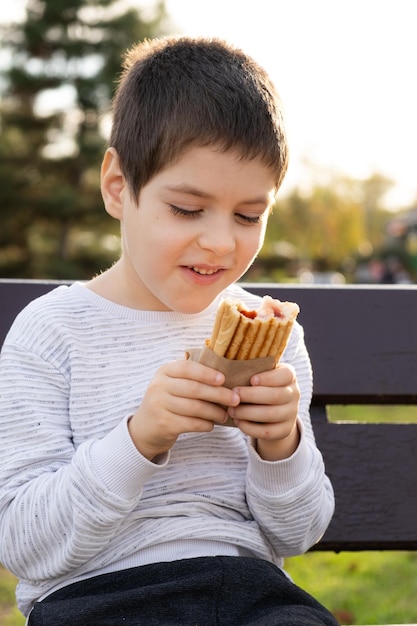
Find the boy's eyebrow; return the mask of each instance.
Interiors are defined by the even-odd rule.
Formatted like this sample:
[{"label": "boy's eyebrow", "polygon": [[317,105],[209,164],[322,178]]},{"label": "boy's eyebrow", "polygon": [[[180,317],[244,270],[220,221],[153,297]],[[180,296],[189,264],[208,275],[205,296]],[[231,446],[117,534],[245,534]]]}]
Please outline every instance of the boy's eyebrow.
[{"label": "boy's eyebrow", "polygon": [[207,198],[211,197],[210,194],[196,187],[186,184],[179,183],[181,184],[165,185],[164,188],[170,191],[175,191],[191,195]]},{"label": "boy's eyebrow", "polygon": [[[178,192],[203,198],[213,198],[212,194],[211,194],[200,189],[192,186],[188,184],[183,184],[179,183],[181,184],[165,185],[164,189],[171,191]],[[250,199],[244,200],[242,204],[270,204],[270,198],[269,193],[261,196]]]}]

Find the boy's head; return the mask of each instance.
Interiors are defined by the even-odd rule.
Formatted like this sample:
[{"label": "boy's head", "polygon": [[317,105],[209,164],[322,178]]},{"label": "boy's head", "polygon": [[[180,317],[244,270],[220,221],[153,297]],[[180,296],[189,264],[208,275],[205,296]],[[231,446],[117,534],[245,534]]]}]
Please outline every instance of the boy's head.
[{"label": "boy's head", "polygon": [[195,146],[218,146],[221,151],[235,150],[243,159],[259,158],[273,173],[278,190],[287,169],[288,153],[286,137],[283,125],[281,104],[272,82],[263,68],[241,51],[218,39],[168,37],[139,44],[126,54],[123,71],[113,105],[113,124],[109,143],[118,153],[123,174],[134,197],[151,178],[182,155],[186,149]]}]

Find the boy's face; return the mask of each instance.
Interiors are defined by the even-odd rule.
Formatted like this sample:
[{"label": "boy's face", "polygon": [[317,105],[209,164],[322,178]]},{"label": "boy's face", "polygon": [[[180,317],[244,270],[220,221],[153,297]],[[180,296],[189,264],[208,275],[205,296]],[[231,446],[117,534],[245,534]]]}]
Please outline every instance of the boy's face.
[{"label": "boy's face", "polygon": [[[157,174],[141,190],[137,206],[133,200],[124,179],[117,194],[119,202],[116,212],[106,201],[107,194],[103,193],[107,210],[121,221],[122,257],[113,269],[113,278],[117,279],[118,300],[131,307],[152,310],[172,310],[185,313],[195,313],[206,309],[223,289],[241,277],[251,264],[263,243],[270,208],[274,198],[274,186],[273,173],[258,160],[241,160],[235,152],[220,153],[211,147],[192,147],[180,159]],[[118,165],[117,154],[113,151],[113,167]],[[103,185],[107,184],[104,174]]]}]

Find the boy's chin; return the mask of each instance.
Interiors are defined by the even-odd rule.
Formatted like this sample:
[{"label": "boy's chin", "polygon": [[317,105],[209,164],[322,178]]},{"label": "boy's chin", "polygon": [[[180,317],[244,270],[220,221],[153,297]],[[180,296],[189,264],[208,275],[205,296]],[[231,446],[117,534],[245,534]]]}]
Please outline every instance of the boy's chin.
[{"label": "boy's chin", "polygon": [[176,304],[178,305],[172,308],[174,312],[188,315],[199,314],[203,312],[209,308],[217,299],[221,292],[220,292],[213,295],[212,297],[188,303],[183,301]]}]

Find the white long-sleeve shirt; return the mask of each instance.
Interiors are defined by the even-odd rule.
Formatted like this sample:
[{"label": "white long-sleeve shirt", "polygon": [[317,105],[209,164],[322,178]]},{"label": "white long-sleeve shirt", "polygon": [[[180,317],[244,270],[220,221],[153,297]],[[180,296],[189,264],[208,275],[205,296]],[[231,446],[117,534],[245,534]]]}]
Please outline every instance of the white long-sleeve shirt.
[{"label": "white long-sleeve shirt", "polygon": [[173,312],[144,311],[122,307],[101,297],[80,283],[59,287],[28,305],[15,321],[5,341],[0,360],[0,561],[20,579],[17,591],[18,606],[25,615],[36,600],[65,585],[90,576],[144,564],[197,556],[246,554],[283,565],[283,557],[303,553],[323,535],[334,509],[333,491],[324,470],[323,459],[315,444],[309,416],[312,383],[311,368],[300,325],[296,323],[282,360],[294,365],[301,390],[299,418],[302,441],[291,458],[273,463],[261,460],[251,441],[236,428],[216,425],[211,433],[181,435],[169,453],[153,464],[138,452],[129,435],[126,421],[139,405],[157,368],[171,360],[184,358],[185,350],[203,345],[211,330],[220,297],[239,298],[250,307],[259,306],[259,298],[234,285],[223,293],[206,311],[192,315]]}]

